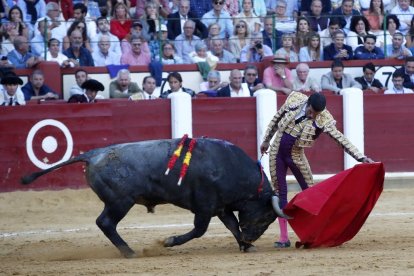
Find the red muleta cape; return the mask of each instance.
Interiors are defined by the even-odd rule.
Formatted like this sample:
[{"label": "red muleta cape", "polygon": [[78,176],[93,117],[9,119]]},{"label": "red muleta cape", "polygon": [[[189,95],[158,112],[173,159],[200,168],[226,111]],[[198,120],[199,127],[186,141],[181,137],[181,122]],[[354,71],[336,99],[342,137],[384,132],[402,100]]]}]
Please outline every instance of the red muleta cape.
[{"label": "red muleta cape", "polygon": [[328,247],[338,246],[354,237],[363,225],[378,199],[383,189],[385,171],[382,163],[374,163],[370,164],[359,164],[328,179],[296,195],[288,204],[284,209],[284,212],[293,218],[288,220],[290,225],[301,240],[296,243],[296,247],[304,246],[305,248]]}]

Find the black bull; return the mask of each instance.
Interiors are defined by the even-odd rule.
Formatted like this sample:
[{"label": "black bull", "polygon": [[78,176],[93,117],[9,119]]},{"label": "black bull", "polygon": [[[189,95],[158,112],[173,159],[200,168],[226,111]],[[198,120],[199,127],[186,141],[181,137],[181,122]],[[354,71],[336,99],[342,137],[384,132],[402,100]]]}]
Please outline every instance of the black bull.
[{"label": "black bull", "polygon": [[[158,204],[170,203],[190,211],[194,213],[194,228],[186,234],[169,237],[164,242],[164,246],[169,247],[183,244],[192,239],[200,237],[205,233],[212,217],[217,216],[232,233],[237,241],[241,251],[251,251],[255,247],[251,244],[260,237],[277,216],[272,207],[271,199],[273,194],[271,186],[265,174],[261,172],[258,165],[238,147],[226,141],[202,138],[198,139],[192,154],[191,162],[186,175],[181,185],[177,185],[185,153],[188,148],[187,143],[175,165],[168,175],[165,175],[167,165],[180,140],[158,140],[114,145],[109,147],[92,150],[48,169],[23,177],[22,184],[29,184],[40,176],[66,165],[78,162],[86,162],[86,178],[89,185],[104,203],[106,207],[96,221],[97,225],[125,257],[133,257],[135,253],[120,236],[116,229],[117,225],[135,204],[145,205],[150,212]],[[238,210],[238,220],[233,212]]]}]

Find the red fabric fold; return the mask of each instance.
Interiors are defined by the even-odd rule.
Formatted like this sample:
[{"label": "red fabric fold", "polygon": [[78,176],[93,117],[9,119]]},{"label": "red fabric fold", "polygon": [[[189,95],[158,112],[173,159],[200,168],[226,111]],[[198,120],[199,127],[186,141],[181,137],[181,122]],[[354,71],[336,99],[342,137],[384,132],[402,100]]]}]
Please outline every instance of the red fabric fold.
[{"label": "red fabric fold", "polygon": [[294,218],[289,220],[289,223],[301,241],[297,242],[297,247],[304,246],[305,248],[326,247],[337,246],[351,239],[356,235],[363,225],[378,199],[383,189],[385,171],[382,163],[374,163],[372,164],[361,164],[340,173],[298,194],[292,199],[284,209],[285,213]]}]

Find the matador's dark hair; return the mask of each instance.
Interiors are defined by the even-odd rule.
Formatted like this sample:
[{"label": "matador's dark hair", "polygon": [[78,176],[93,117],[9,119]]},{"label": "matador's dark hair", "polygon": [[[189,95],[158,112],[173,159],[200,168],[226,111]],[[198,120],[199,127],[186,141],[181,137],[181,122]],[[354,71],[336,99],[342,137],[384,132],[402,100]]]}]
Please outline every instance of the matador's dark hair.
[{"label": "matador's dark hair", "polygon": [[319,93],[314,93],[308,97],[308,105],[311,105],[313,109],[317,112],[320,112],[324,110],[326,106],[326,99],[324,95]]}]

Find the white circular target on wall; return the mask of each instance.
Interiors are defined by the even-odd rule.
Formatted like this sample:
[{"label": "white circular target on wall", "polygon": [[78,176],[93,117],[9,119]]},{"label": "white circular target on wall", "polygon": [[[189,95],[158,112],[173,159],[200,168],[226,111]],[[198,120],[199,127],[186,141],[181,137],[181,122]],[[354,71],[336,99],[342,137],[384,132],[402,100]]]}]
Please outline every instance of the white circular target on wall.
[{"label": "white circular target on wall", "polygon": [[[26,141],[26,148],[28,156],[34,165],[41,169],[47,169],[57,164],[68,160],[72,154],[73,148],[73,141],[72,136],[68,128],[62,123],[56,120],[51,119],[47,119],[38,122],[31,128],[28,134]],[[58,138],[52,135],[47,135],[41,139],[41,149],[47,154],[53,154],[58,148],[60,144],[66,144],[66,150],[61,159],[53,163],[48,163],[43,160],[46,158],[38,158],[35,153],[34,148],[34,140],[36,135],[39,131],[45,127],[49,127],[56,128],[63,133],[64,139],[67,141],[60,143]]]}]

